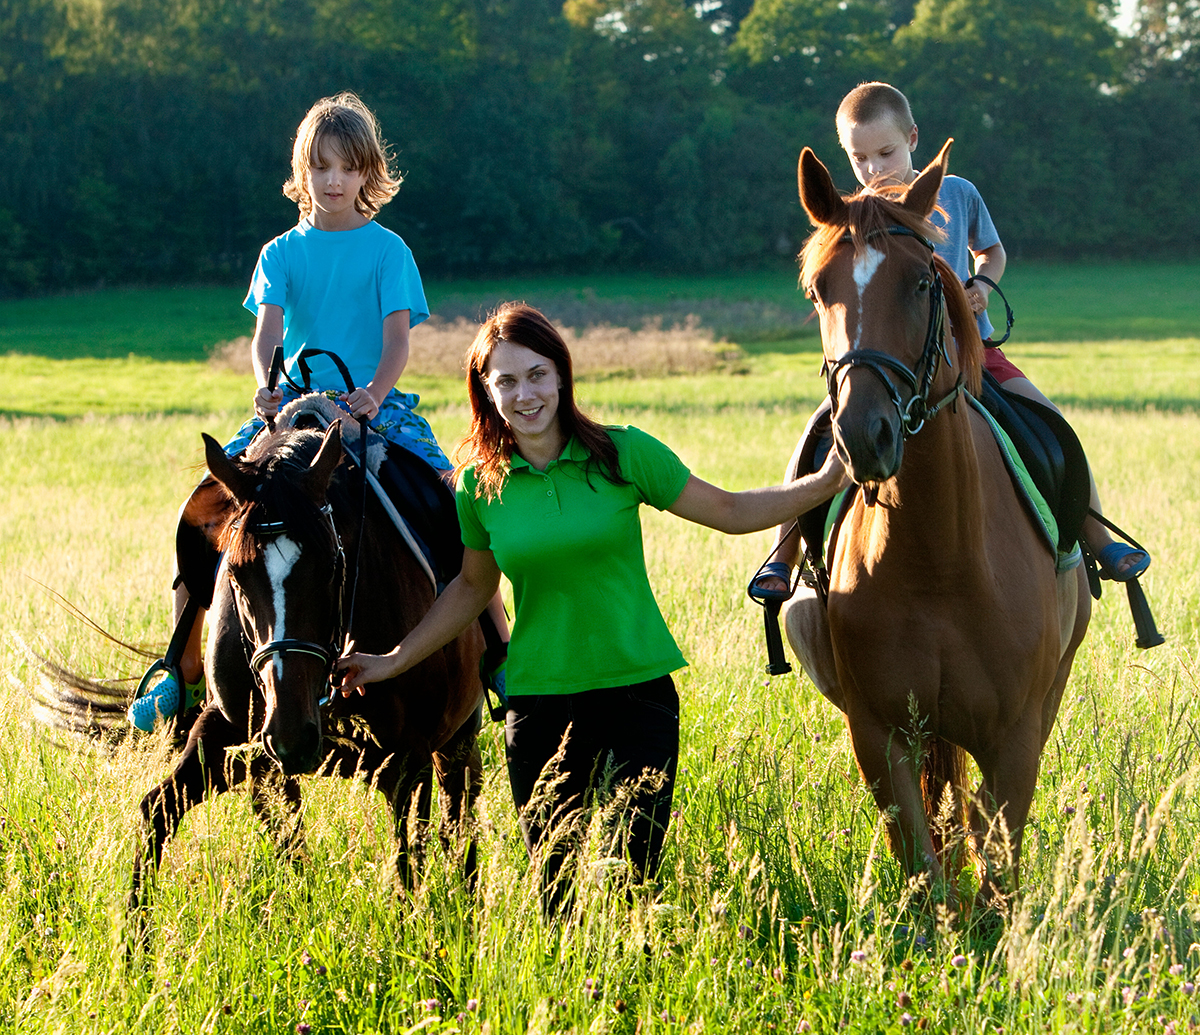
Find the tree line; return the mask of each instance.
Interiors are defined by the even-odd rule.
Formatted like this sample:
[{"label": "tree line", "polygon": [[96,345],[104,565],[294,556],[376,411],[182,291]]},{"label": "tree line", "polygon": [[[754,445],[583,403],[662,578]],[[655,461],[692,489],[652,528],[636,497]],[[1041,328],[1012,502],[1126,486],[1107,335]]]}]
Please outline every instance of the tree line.
[{"label": "tree line", "polygon": [[376,111],[406,182],[379,220],[406,238],[426,274],[462,278],[503,272],[617,269],[715,270],[754,267],[797,250],[808,229],[796,199],[795,162],[801,146],[813,145],[846,190],[856,186],[833,133],[833,113],[844,92],[863,80],[885,79],[907,92],[922,134],[917,163],[929,161],[947,135],[956,137],[951,168],[979,185],[1010,253],[1036,258],[1195,254],[1200,208],[1190,161],[1200,150],[1200,0],[1140,0],[1129,32],[1114,29],[1115,5],[1089,0],[405,0],[0,0],[0,127],[9,189],[0,196],[0,294],[52,291],[98,284],[245,280],[262,243],[295,223],[295,206],[281,195],[295,126],[315,98],[352,88]]}]

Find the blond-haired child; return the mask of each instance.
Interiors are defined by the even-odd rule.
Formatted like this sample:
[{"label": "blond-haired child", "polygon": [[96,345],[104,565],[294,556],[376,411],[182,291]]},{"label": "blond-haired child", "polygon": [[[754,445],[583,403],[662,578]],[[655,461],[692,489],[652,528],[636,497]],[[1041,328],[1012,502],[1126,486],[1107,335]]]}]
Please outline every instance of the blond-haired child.
[{"label": "blond-haired child", "polygon": [[[224,448],[229,455],[238,456],[295,392],[288,388],[267,386],[275,347],[282,346],[285,374],[298,381],[301,349],[326,349],[343,358],[356,388],[348,392],[339,370],[327,356],[309,360],[313,391],[337,391],[343,407],[386,438],[391,446],[406,449],[449,477],[452,466],[441,450],[427,421],[415,411],[420,397],[395,389],[409,357],[409,330],[429,316],[421,279],[410,249],[398,235],[375,222],[374,217],[397,193],[402,179],[391,171],[389,153],[374,115],[355,94],[346,92],[317,101],[299,123],[292,152],[292,173],[282,191],[299,205],[298,224],[262,247],[244,304],[257,318],[251,349],[257,387],[253,397],[254,414]],[[137,729],[148,730],[203,697],[202,614],[195,621],[176,671],[153,683],[129,707],[128,718]],[[189,595],[180,582],[175,589],[175,616],[178,624]],[[499,599],[490,608],[499,630],[507,636]]]}]

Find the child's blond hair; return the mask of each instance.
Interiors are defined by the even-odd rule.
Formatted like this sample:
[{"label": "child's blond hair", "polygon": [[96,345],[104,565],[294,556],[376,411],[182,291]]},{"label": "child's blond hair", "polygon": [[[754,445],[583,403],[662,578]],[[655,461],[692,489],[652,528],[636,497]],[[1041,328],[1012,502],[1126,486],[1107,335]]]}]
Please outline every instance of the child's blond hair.
[{"label": "child's blond hair", "polygon": [[298,204],[301,218],[309,217],[314,207],[307,185],[308,175],[314,156],[319,157],[323,147],[331,145],[352,168],[368,173],[355,202],[356,211],[370,219],[395,196],[402,182],[402,176],[392,174],[387,146],[381,138],[378,124],[373,114],[353,92],[344,92],[320,100],[311,107],[297,129],[292,158],[292,176],[283,186],[283,193]]},{"label": "child's blond hair", "polygon": [[839,105],[836,116],[836,123],[840,137],[844,126],[867,124],[883,118],[890,118],[903,135],[908,135],[915,124],[909,103],[903,93],[891,85],[880,82],[862,83],[847,94]]}]

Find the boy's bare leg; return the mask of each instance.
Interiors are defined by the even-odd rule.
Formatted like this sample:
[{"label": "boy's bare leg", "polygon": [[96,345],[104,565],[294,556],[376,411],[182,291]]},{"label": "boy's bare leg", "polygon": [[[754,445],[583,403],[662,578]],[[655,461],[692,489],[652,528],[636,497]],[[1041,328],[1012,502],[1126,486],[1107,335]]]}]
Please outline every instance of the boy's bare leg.
[{"label": "boy's bare leg", "polygon": [[[1082,531],[1087,544],[1092,553],[1096,555],[1114,541],[1106,527],[1089,514],[1085,520]],[[1027,378],[1019,377],[1004,381],[1002,386],[1005,390],[1040,403],[1061,414],[1059,408],[1052,402]],[[1092,510],[1103,513],[1095,481],[1089,466],[1088,472],[1089,484],[1089,504]],[[1135,551],[1121,558],[1117,565],[1117,570],[1122,573],[1138,562],[1139,552]]]},{"label": "boy's bare leg", "polygon": [[[794,568],[799,560],[800,536],[797,524],[793,521],[779,527],[769,560],[781,561]],[[791,588],[788,582],[776,575],[766,574],[756,580],[755,585],[762,589],[770,591],[786,592]]]},{"label": "boy's bare leg", "polygon": [[[779,526],[769,560],[782,562],[793,568],[799,563],[800,553],[800,536],[798,527],[795,521],[790,521]],[[797,444],[784,472],[783,483],[791,482],[800,476],[799,468],[801,461],[801,453],[806,439],[802,436]],[[776,575],[766,574],[755,580],[755,584],[758,588],[769,591],[787,593],[791,587],[784,579]]]},{"label": "boy's bare leg", "polygon": [[[205,611],[201,608],[195,620],[179,663],[180,673],[186,682],[193,685],[198,682],[203,673],[202,642],[202,633]],[[181,582],[174,591],[174,616],[177,625],[189,598],[187,590]]]}]

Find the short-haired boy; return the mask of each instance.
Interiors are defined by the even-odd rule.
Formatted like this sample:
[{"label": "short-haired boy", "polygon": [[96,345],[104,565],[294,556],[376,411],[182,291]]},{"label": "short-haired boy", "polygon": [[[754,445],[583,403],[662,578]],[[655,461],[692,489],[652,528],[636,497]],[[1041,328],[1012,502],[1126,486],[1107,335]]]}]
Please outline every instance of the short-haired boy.
[{"label": "short-haired boy", "polygon": [[[866,188],[891,184],[907,185],[917,177],[911,159],[918,142],[918,129],[904,93],[884,82],[871,82],[857,86],[844,97],[836,113],[837,134],[859,182]],[[935,248],[965,284],[975,272],[998,284],[1006,267],[1006,253],[979,191],[967,179],[947,174],[939,191],[938,206],[929,220],[945,232],[946,240]],[[965,290],[985,345],[985,368],[1010,392],[1034,400],[1057,411],[1057,407],[991,342],[992,326],[986,313],[991,287],[977,279]],[[1083,536],[1106,577],[1125,582],[1144,572],[1151,562],[1148,553],[1113,540],[1105,526],[1089,515],[1084,524]],[[750,590],[759,600],[784,599],[790,595],[790,573],[798,558],[798,535],[782,527],[772,556],[778,558],[762,567]],[[1099,514],[1102,509],[1090,470],[1090,507]]]}]

